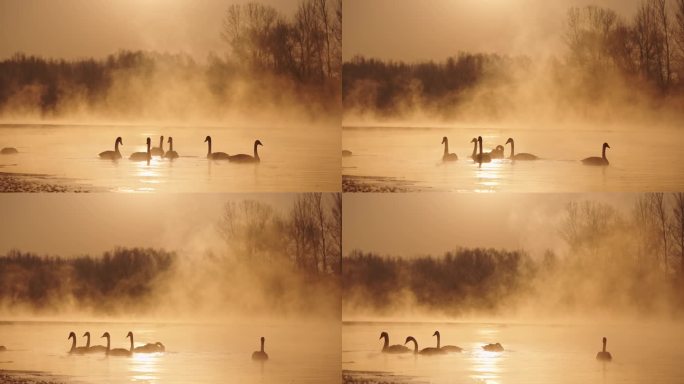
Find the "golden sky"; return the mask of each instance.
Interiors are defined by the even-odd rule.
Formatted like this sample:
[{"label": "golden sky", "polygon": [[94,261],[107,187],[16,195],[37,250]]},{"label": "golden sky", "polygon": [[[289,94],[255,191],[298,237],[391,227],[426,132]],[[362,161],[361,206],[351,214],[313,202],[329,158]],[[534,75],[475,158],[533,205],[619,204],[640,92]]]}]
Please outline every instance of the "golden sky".
[{"label": "golden sky", "polygon": [[0,255],[13,248],[34,253],[65,256],[74,256],[82,254],[98,255],[117,246],[163,248],[176,251],[190,248],[200,250],[211,248],[221,241],[215,229],[226,201],[258,200],[271,205],[286,216],[296,195],[287,193],[269,194],[152,194],[148,195],[132,194],[103,193],[94,194],[0,194],[0,205],[2,212],[0,223]]},{"label": "golden sky", "polygon": [[445,252],[461,247],[505,248],[511,250],[524,249],[539,256],[548,248],[558,252],[563,250],[564,244],[558,235],[559,225],[567,202],[590,200],[610,204],[626,213],[631,208],[636,195],[623,193],[581,194],[473,194],[430,192],[426,193],[374,194],[343,194],[343,255],[355,249],[387,255],[409,257],[423,255],[441,256]]},{"label": "golden sky", "polygon": [[426,60],[442,60],[461,51],[516,54],[541,55],[558,52],[562,47],[562,33],[568,8],[574,6],[596,5],[613,9],[621,15],[631,18],[640,0],[394,0],[343,0],[343,57],[346,62],[357,54],[387,60],[401,60],[411,62]]},{"label": "golden sky", "polygon": [[[102,57],[122,49],[135,50],[149,50],[174,53],[183,51],[202,61],[210,51],[225,52],[226,46],[219,36],[223,14],[230,4],[246,2],[234,0],[14,0],[0,0],[0,60],[9,57],[18,51],[48,57],[67,58]],[[290,18],[294,13],[299,0],[258,0],[263,4],[271,5]]]}]

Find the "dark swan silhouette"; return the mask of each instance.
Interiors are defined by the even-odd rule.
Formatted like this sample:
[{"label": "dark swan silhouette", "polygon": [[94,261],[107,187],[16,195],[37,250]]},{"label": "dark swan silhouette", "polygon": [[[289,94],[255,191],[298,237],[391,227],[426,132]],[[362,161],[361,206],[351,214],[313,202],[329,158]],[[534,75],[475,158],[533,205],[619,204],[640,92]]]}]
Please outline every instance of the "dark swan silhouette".
[{"label": "dark swan silhouette", "polygon": [[521,160],[525,161],[530,160],[537,160],[538,158],[537,156],[529,153],[519,153],[517,154],[515,153],[514,142],[513,138],[509,138],[506,142],[506,144],[510,143],[511,145],[511,155],[509,158],[513,160]]},{"label": "dark swan silhouette", "polygon": [[86,344],[85,349],[86,347],[86,353],[97,353],[106,352],[106,347],[101,345],[98,345],[90,346],[90,338],[91,336],[89,331],[88,331],[84,333],[83,337],[86,337]]},{"label": "dark swan silhouette", "polygon": [[268,355],[264,350],[265,339],[266,338],[262,337],[260,338],[261,344],[261,349],[258,351],[254,351],[252,354],[252,360],[257,360],[264,361],[269,359]]},{"label": "dark swan silhouette", "polygon": [[103,337],[107,339],[106,355],[111,356],[126,356],[130,357],[132,354],[132,350],[122,349],[124,348],[119,348],[111,349],[110,339],[110,335],[107,331],[100,337]]},{"label": "dark swan silhouette", "polygon": [[344,150],[343,148],[342,153],[342,157],[348,157],[352,156],[352,151],[348,150]]},{"label": "dark swan silhouette", "polygon": [[413,353],[415,354],[428,355],[433,355],[444,354],[447,352],[438,348],[430,347],[425,348],[419,351],[418,346],[418,344],[415,338],[409,335],[406,339],[405,344],[411,341],[414,343],[414,348]]},{"label": "dark swan silhouette", "polygon": [[489,154],[483,153],[482,141],[482,137],[478,136],[476,140],[479,147],[479,153],[474,157],[475,162],[482,163],[487,163],[491,162],[491,157]]},{"label": "dark swan silhouette", "polygon": [[442,159],[444,161],[453,161],[458,160],[458,158],[457,154],[448,152],[448,139],[445,135],[442,140],[442,144],[444,144],[444,151]]},{"label": "dark swan silhouette", "polygon": [[379,339],[384,339],[384,341],[382,351],[384,353],[405,353],[410,352],[410,349],[404,345],[389,345],[389,337],[387,332],[383,331],[381,334]]},{"label": "dark swan silhouette", "polygon": [[151,139],[149,137],[146,139],[147,151],[145,152],[135,152],[130,155],[129,159],[135,161],[148,161],[151,159],[150,148],[151,143]]},{"label": "dark swan silhouette", "polygon": [[494,344],[488,344],[484,346],[482,346],[483,350],[491,352],[503,352],[504,350],[503,346],[499,343],[498,342]]},{"label": "dark swan silhouette", "polygon": [[1,345],[0,346],[0,352],[8,350],[7,349],[5,346]]},{"label": "dark swan silhouette", "polygon": [[164,154],[163,146],[163,142],[164,136],[160,136],[160,142],[159,147],[154,147],[150,149],[151,156],[158,156],[162,157]]},{"label": "dark swan silhouette", "polygon": [[451,345],[440,346],[440,341],[441,337],[439,331],[435,331],[433,335],[437,337],[437,348],[446,352],[462,352],[462,348],[457,346]]},{"label": "dark swan silhouette", "polygon": [[69,333],[68,340],[72,338],[72,343],[71,347],[69,351],[70,354],[83,354],[87,352],[87,351],[86,347],[80,346],[82,347],[76,347],[76,335],[73,331]]},{"label": "dark swan silhouette", "polygon": [[138,347],[134,347],[134,337],[132,331],[129,331],[126,337],[130,337],[131,348],[130,346],[130,351],[138,353],[147,353],[164,352],[165,348],[162,343],[158,342],[154,343],[148,343],[142,346]]},{"label": "dark swan silhouette", "polygon": [[164,158],[171,159],[175,159],[179,157],[178,153],[177,152],[173,150],[173,139],[172,137],[168,137],[169,149],[169,151],[165,152],[163,156]]},{"label": "dark swan silhouette", "polygon": [[609,162],[607,158],[606,157],[606,148],[610,148],[609,144],[604,142],[602,148],[602,157],[589,157],[582,160],[583,165],[604,166],[608,166]]},{"label": "dark swan silhouette", "polygon": [[104,151],[98,154],[101,159],[112,160],[117,160],[122,158],[122,156],[120,152],[119,151],[119,145],[123,145],[121,137],[117,137],[115,141],[114,151]]},{"label": "dark swan silhouette", "polygon": [[18,150],[16,148],[12,147],[5,147],[0,150],[0,154],[6,155],[13,154],[17,154],[18,152]]},{"label": "dark swan silhouette", "polygon": [[259,163],[260,159],[258,153],[257,148],[259,145],[263,145],[259,140],[255,140],[253,147],[253,156],[245,154],[237,154],[228,157],[231,162],[244,163]]},{"label": "dark swan silhouette", "polygon": [[611,361],[612,357],[611,353],[606,351],[607,338],[603,336],[602,342],[603,340],[603,346],[602,351],[598,352],[596,356],[596,359],[602,361]]},{"label": "dark swan silhouette", "polygon": [[230,156],[226,153],[222,152],[212,152],[212,140],[210,136],[206,136],[205,140],[208,144],[208,149],[207,156],[205,156],[209,159],[216,160],[229,160]]}]

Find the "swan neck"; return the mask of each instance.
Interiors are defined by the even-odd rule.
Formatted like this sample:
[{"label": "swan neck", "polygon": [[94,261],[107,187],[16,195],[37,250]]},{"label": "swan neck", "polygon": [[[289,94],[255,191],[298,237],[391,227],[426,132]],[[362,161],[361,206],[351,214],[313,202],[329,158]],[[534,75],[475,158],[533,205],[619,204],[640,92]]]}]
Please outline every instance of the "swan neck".
[{"label": "swan neck", "polygon": [[76,338],[77,337],[73,336],[73,339],[71,335],[69,338],[72,339],[71,351],[75,350],[76,344]]},{"label": "swan neck", "polygon": [[164,136],[160,137],[160,149],[164,150],[163,149],[163,137]]},{"label": "swan neck", "polygon": [[515,154],[514,145],[514,141],[511,141],[511,158],[513,158]]},{"label": "swan neck", "polygon": [[479,150],[480,155],[484,154],[483,153],[483,148],[482,141],[480,140],[478,140]]},{"label": "swan neck", "polygon": [[606,344],[607,344],[605,340],[603,342],[603,347],[602,351],[605,352],[606,352]]},{"label": "swan neck", "polygon": [[478,142],[476,141],[472,144],[474,144],[472,155],[473,156],[475,156],[477,152],[477,148]]},{"label": "swan neck", "polygon": [[383,348],[383,349],[387,349],[389,346],[389,341],[388,336],[384,335],[383,336],[384,341]]},{"label": "swan neck", "polygon": [[445,143],[444,150],[444,155],[447,155],[448,153],[448,140],[445,140],[444,145]]},{"label": "swan neck", "polygon": [[134,348],[134,341],[132,333],[130,336],[130,351],[133,352]]},{"label": "swan neck", "polygon": [[414,339],[412,340],[414,344],[414,353],[418,353],[418,345],[416,340]]},{"label": "swan neck", "polygon": [[173,142],[172,139],[169,143],[169,151],[173,151]]},{"label": "swan neck", "polygon": [[110,348],[110,337],[108,336],[106,336],[107,342],[107,348],[106,346],[107,353],[109,352]]},{"label": "swan neck", "polygon": [[254,149],[253,150],[254,154],[254,158],[258,160],[259,160],[259,158],[257,148],[257,144],[255,141],[254,145]]},{"label": "swan neck", "polygon": [[265,340],[263,339],[261,339],[261,351],[263,354],[264,350],[264,346]]},{"label": "swan neck", "polygon": [[115,143],[115,152],[117,152],[118,154],[119,150],[119,142],[118,139]]},{"label": "swan neck", "polygon": [[208,156],[212,154],[211,153],[212,144],[210,139],[208,142],[208,150],[207,154]]},{"label": "swan neck", "polygon": [[436,334],[437,338],[437,347],[439,350],[440,346],[440,334],[438,333]]},{"label": "swan neck", "polygon": [[90,333],[86,334],[86,348],[89,348],[90,344],[90,334],[88,334]]},{"label": "swan neck", "polygon": [[150,142],[147,142],[147,153],[150,154],[151,150],[151,146]]},{"label": "swan neck", "polygon": [[602,151],[602,157],[605,161],[606,157],[606,146],[603,146]]}]

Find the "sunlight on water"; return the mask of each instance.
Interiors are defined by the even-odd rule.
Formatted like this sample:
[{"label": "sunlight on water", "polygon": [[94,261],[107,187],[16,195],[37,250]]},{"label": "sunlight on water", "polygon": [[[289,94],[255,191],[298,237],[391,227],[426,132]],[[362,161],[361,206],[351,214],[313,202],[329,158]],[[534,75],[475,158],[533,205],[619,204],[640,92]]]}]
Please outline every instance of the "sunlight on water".
[{"label": "sunlight on water", "polygon": [[132,359],[132,366],[131,370],[135,374],[131,377],[135,380],[148,381],[159,379],[158,375],[158,371],[160,364],[161,353],[155,353],[151,354],[135,354]]}]

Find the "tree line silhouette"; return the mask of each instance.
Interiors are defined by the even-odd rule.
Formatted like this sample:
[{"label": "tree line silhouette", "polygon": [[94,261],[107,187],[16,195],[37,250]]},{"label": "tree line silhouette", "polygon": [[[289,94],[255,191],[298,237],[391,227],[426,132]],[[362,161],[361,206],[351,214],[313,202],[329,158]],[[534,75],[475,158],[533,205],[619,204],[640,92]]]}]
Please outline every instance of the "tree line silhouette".
[{"label": "tree line silhouette", "polygon": [[478,248],[461,248],[440,256],[423,256],[412,258],[385,256],[354,250],[344,258],[342,275],[343,301],[345,308],[367,310],[382,314],[393,314],[412,309],[430,310],[452,315],[475,313],[504,314],[531,307],[538,314],[598,313],[596,309],[644,315],[684,315],[684,193],[649,193],[637,196],[631,209],[619,209],[608,203],[589,200],[568,202],[558,226],[557,234],[566,246],[562,255],[548,249],[541,255],[531,255],[523,250],[501,250]]},{"label": "tree line silhouette", "polygon": [[205,62],[199,62],[185,53],[174,54],[123,50],[101,59],[91,58],[70,60],[29,56],[20,52],[0,62],[0,114],[18,115],[34,113],[44,117],[58,117],[72,113],[85,112],[112,117],[134,117],[165,118],[174,114],[183,117],[194,111],[219,113],[229,107],[244,108],[272,104],[282,107],[295,105],[308,106],[312,111],[339,109],[339,84],[341,60],[341,0],[302,0],[294,16],[289,19],[270,6],[257,3],[237,4],[229,6],[223,18],[221,37],[226,43],[226,55],[209,52]]},{"label": "tree line silhouette", "polygon": [[[684,98],[684,0],[642,0],[634,17],[628,21],[613,10],[596,6],[573,7],[568,10],[563,36],[566,48],[562,58],[553,57],[543,64],[525,56],[512,57],[504,55],[471,53],[464,52],[440,62],[406,63],[380,60],[358,56],[343,64],[343,84],[342,95],[345,109],[390,116],[421,108],[446,116],[458,114],[466,102],[475,98],[485,112],[494,117],[509,110],[516,97],[528,96],[528,92],[519,91],[538,87],[535,92],[537,102],[552,100],[559,110],[575,109],[581,114],[587,114],[587,105],[608,100],[617,103],[634,104],[639,98],[636,93],[651,101],[666,102]],[[616,92],[616,88],[627,92]]]}]

